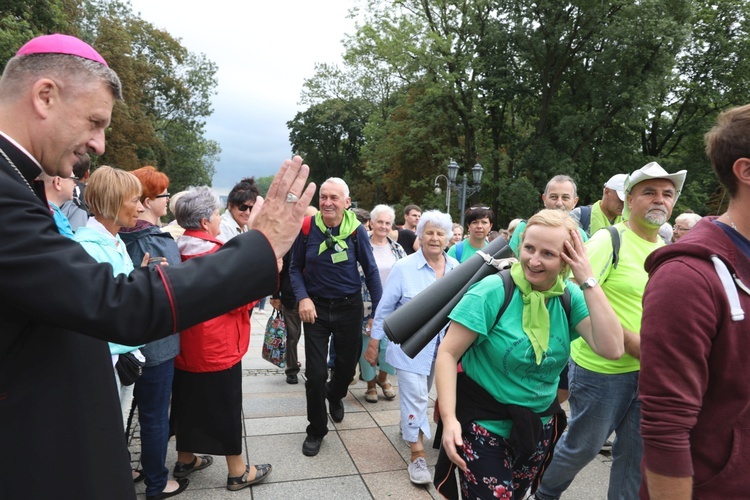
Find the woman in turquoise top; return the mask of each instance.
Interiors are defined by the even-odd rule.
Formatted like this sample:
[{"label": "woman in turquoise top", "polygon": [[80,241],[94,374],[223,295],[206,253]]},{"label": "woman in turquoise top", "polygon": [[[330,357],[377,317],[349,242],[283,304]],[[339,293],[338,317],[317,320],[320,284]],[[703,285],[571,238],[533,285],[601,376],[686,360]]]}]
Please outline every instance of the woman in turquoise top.
[{"label": "woman in turquoise top", "polygon": [[[561,211],[543,210],[529,219],[523,235],[519,262],[513,264],[510,275],[515,286],[503,315],[496,317],[506,296],[501,276],[493,275],[472,286],[450,314],[451,324],[439,350],[436,362],[436,379],[443,431],[442,446],[449,460],[461,469],[460,480],[463,498],[522,498],[536,477],[549,451],[555,419],[550,417],[555,406],[559,375],[568,361],[571,341],[580,335],[599,355],[612,359],[618,359],[624,351],[622,329],[615,314],[595,280],[575,222]],[[457,416],[457,365],[460,359],[461,384],[477,383],[483,397],[482,403],[471,406],[462,401],[459,407],[460,422]],[[570,299],[570,312],[566,311],[558,297],[567,289]],[[506,416],[495,419],[474,418],[480,411],[486,418],[488,411]],[[522,452],[523,437],[533,439],[531,450]],[[569,270],[582,286],[563,280]],[[435,482],[439,489],[448,481],[436,474]]]},{"label": "woman in turquoise top", "polygon": [[[73,238],[97,261],[112,264],[114,277],[120,274],[130,275],[134,267],[125,244],[117,233],[123,227],[133,227],[144,210],[140,200],[141,186],[140,181],[132,173],[106,166],[100,166],[91,176],[84,192],[85,200],[94,216],[89,218],[86,226],[78,228]],[[123,420],[126,425],[133,399],[133,385],[121,386],[116,370],[114,376],[116,381],[123,413]],[[120,354],[132,352],[142,361],[146,361],[136,346],[127,346],[109,343],[113,366],[117,363]]]}]

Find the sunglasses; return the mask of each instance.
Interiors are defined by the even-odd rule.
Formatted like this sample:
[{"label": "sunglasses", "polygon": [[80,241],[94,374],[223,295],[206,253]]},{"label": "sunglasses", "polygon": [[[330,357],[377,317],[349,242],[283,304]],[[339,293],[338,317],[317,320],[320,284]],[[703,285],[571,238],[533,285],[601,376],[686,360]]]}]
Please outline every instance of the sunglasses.
[{"label": "sunglasses", "polygon": [[170,198],[171,195],[168,193],[164,194],[163,194],[155,196],[155,199],[162,198]]},{"label": "sunglasses", "polygon": [[330,228],[327,228],[325,232],[325,237],[326,235],[325,243],[328,250],[333,249],[335,245],[335,241],[333,240],[332,233]]},{"label": "sunglasses", "polygon": [[242,204],[238,206],[238,210],[241,212],[244,212],[251,209],[254,206],[252,205]]}]

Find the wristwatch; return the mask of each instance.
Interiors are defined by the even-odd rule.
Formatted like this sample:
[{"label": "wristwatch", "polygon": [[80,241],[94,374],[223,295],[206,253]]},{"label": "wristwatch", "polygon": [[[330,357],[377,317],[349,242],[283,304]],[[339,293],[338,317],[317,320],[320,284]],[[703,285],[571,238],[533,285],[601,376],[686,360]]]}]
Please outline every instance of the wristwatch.
[{"label": "wristwatch", "polygon": [[589,277],[579,286],[583,290],[594,287],[597,285],[597,280],[593,277]]}]

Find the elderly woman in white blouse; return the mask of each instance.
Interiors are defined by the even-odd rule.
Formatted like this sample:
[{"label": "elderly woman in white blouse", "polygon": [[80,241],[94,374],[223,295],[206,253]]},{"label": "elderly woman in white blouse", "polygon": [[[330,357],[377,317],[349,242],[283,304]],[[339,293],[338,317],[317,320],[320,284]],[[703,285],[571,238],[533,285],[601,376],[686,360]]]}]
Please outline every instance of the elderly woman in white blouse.
[{"label": "elderly woman in white blouse", "polygon": [[[417,227],[417,236],[420,242],[420,249],[413,254],[395,263],[383,288],[383,294],[375,315],[371,337],[364,356],[373,366],[377,359],[379,342],[385,335],[383,328],[383,320],[396,309],[406,303],[431,284],[458,265],[457,261],[444,252],[452,227],[451,216],[434,210],[423,213]],[[396,370],[399,386],[402,437],[410,445],[411,455],[408,471],[411,481],[416,484],[431,484],[432,478],[426,463],[423,442],[424,436],[431,437],[430,423],[427,416],[428,396],[434,377],[434,364],[438,341],[438,335],[412,359],[407,356],[398,345],[389,342],[385,358]]]}]

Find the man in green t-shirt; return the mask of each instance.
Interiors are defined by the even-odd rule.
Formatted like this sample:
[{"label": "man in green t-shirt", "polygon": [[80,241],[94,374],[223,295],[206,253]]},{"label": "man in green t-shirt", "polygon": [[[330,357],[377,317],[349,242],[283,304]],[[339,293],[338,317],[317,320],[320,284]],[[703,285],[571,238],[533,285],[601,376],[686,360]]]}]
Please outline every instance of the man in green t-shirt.
[{"label": "man in green t-shirt", "polygon": [[577,207],[570,212],[570,215],[586,233],[590,237],[598,230],[618,223],[623,221],[622,214],[625,197],[624,184],[627,174],[616,174],[609,179],[604,185],[602,199],[592,205]]},{"label": "man in green t-shirt", "polygon": [[574,479],[577,473],[595,457],[610,434],[616,432],[613,448],[608,498],[637,499],[641,480],[640,464],[642,452],[640,432],[640,403],[638,399],[638,382],[640,350],[640,329],[643,293],[648,278],[644,268],[644,260],[655,249],[665,244],[658,235],[659,228],[670,216],[685,179],[686,171],[669,174],[654,161],[631,174],[625,182],[625,221],[615,225],[620,237],[619,262],[613,266],[613,239],[608,231],[600,231],[585,245],[592,268],[623,328],[626,354],[616,361],[604,360],[578,339],[571,344],[570,385],[570,417],[567,429],[558,442],[553,458],[535,495],[536,500],[558,499]]},{"label": "man in green t-shirt", "polygon": [[473,207],[466,210],[465,215],[465,222],[467,226],[467,231],[468,237],[452,246],[447,252],[449,256],[454,258],[461,263],[467,260],[478,251],[483,249],[488,244],[487,237],[492,228],[494,221],[494,214],[489,207]]}]

